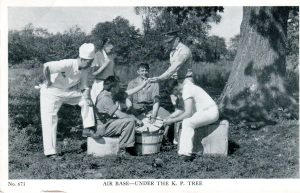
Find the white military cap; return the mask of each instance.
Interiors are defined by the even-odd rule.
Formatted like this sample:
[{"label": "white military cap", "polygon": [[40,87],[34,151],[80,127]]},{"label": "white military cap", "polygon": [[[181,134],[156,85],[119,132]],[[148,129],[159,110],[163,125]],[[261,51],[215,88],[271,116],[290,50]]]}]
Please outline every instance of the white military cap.
[{"label": "white military cap", "polygon": [[85,59],[94,59],[95,55],[95,48],[94,44],[90,43],[85,43],[81,45],[79,49],[79,57]]}]

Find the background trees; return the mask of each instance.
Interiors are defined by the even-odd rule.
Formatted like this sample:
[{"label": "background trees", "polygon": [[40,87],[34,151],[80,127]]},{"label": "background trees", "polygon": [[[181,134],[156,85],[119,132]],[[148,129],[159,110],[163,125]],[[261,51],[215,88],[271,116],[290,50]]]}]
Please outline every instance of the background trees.
[{"label": "background trees", "polygon": [[92,31],[91,35],[92,37],[92,42],[95,42],[97,46],[101,49],[103,38],[109,38],[114,45],[115,61],[116,65],[130,65],[133,61],[137,61],[142,53],[141,46],[142,39],[139,30],[135,29],[135,27],[130,25],[128,20],[119,16],[111,22],[98,23]]},{"label": "background trees", "polygon": [[[223,7],[137,7],[135,12],[143,18],[143,32],[130,25],[128,20],[119,16],[110,22],[98,23],[89,35],[76,26],[62,33],[51,34],[45,29],[35,27],[31,24],[26,25],[22,30],[9,31],[9,41],[8,50],[10,65],[28,68],[38,66],[47,61],[68,58],[76,58],[78,54],[78,47],[84,42],[93,42],[100,48],[104,37],[111,39],[115,47],[114,52],[118,73],[125,82],[135,76],[135,65],[142,61],[148,61],[152,67],[153,74],[159,74],[168,67],[169,54],[164,52],[161,46],[161,33],[172,30],[180,30],[179,36],[192,49],[194,62],[193,68],[196,74],[196,81],[204,87],[208,85],[222,89],[226,82],[231,68],[231,60],[235,59],[233,63],[234,70],[231,74],[223,94],[219,101],[221,107],[244,116],[252,117],[250,111],[259,117],[263,117],[257,111],[269,114],[270,107],[288,107],[283,104],[278,106],[280,100],[289,96],[296,99],[299,85],[298,64],[299,42],[299,12],[298,7],[260,7],[244,9],[244,18],[241,28],[241,33],[230,39],[229,45],[226,45],[224,38],[208,35],[208,31],[212,22],[218,23],[221,19],[219,13],[223,11]],[[244,114],[240,111],[243,105],[242,111],[249,111]],[[284,104],[292,104],[290,101]]]}]

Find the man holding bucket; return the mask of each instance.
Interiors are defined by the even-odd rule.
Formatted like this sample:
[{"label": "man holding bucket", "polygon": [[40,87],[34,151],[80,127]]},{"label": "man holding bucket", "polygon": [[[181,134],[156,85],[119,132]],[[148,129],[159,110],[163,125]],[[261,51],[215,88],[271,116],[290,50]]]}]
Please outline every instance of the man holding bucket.
[{"label": "man holding bucket", "polygon": [[84,128],[95,127],[95,120],[92,105],[93,104],[90,98],[90,91],[88,85],[88,70],[93,61],[95,53],[95,48],[93,44],[89,43],[85,43],[79,47],[79,59],[68,59],[57,61],[48,62],[44,64],[43,72],[45,79],[45,84],[41,86],[40,95],[41,120],[43,137],[44,153],[48,158],[58,159],[56,148],[56,137],[58,118],[57,113],[64,102],[71,105],[77,105],[81,106],[81,113]]}]

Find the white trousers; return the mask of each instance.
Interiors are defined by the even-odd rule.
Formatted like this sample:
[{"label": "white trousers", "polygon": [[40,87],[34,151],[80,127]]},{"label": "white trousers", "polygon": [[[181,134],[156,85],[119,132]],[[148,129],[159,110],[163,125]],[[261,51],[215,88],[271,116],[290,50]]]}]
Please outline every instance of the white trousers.
[{"label": "white trousers", "polygon": [[62,90],[55,88],[50,88],[42,87],[40,91],[40,98],[41,118],[43,138],[44,152],[45,155],[49,155],[56,154],[56,142],[57,128],[58,118],[57,114],[62,104],[79,105],[81,108],[81,114],[83,122],[83,125],[85,128],[95,126],[95,119],[94,115],[93,108],[88,106],[88,105],[83,98],[80,91],[68,91]]},{"label": "white trousers", "polygon": [[194,133],[195,133],[194,129],[202,129],[198,127],[201,127],[213,123],[217,121],[219,117],[219,113],[217,105],[206,110],[200,111],[195,112],[191,117],[183,120],[182,125],[182,131],[181,131],[179,144],[178,153],[180,155],[185,155],[189,156],[192,154]]},{"label": "white trousers", "polygon": [[105,81],[101,80],[95,80],[93,84],[90,93],[91,91],[91,98],[94,104],[95,104],[96,100],[96,99],[99,94],[103,89],[103,82]]}]

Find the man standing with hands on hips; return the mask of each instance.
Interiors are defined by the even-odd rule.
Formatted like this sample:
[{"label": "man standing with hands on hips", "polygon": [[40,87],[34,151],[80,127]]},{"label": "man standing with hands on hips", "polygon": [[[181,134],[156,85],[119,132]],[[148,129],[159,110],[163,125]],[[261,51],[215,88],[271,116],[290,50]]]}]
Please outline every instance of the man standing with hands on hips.
[{"label": "man standing with hands on hips", "polygon": [[66,103],[72,105],[79,105],[81,108],[81,114],[84,128],[90,128],[95,126],[95,120],[92,101],[90,97],[90,90],[88,86],[88,76],[89,68],[93,61],[95,53],[95,48],[94,44],[89,43],[85,43],[79,47],[79,59],[64,59],[64,60],[48,62],[44,64],[43,72],[45,79],[45,84],[41,86],[40,95],[41,118],[43,137],[44,153],[47,157],[55,159],[59,158],[56,151],[56,138],[58,118],[57,114],[62,104]]}]

